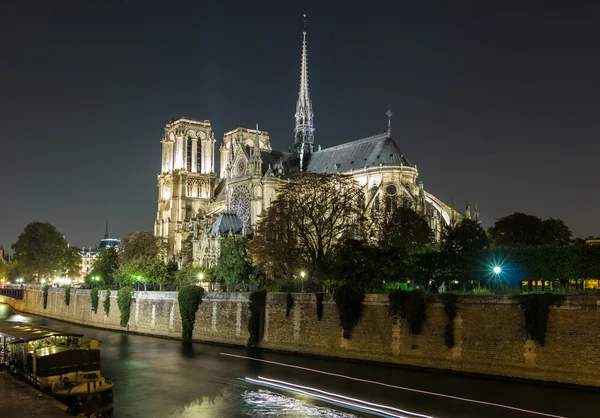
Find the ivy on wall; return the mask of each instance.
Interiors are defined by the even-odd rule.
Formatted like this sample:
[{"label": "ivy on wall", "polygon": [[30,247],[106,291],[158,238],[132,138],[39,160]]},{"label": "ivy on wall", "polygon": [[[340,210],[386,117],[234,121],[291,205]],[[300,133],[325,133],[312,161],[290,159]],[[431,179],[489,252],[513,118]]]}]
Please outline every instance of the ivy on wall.
[{"label": "ivy on wall", "polygon": [[110,307],[110,296],[111,292],[109,288],[108,290],[107,288],[105,298],[103,302],[103,306],[105,314],[106,315],[108,316],[109,315]]},{"label": "ivy on wall", "polygon": [[43,309],[45,309],[47,308],[48,292],[50,287],[49,285],[45,285],[43,288]]},{"label": "ivy on wall", "polygon": [[129,321],[131,305],[134,300],[133,296],[136,290],[130,286],[126,286],[119,289],[117,295],[117,304],[120,311],[120,326],[125,327],[127,326]]},{"label": "ivy on wall", "polygon": [[289,292],[287,293],[286,304],[286,317],[290,317],[289,316],[294,305],[294,299],[291,293]]},{"label": "ivy on wall", "polygon": [[323,303],[324,293],[320,292],[316,294],[316,304],[317,302],[316,311],[318,320],[321,321],[323,314]]},{"label": "ivy on wall", "polygon": [[188,285],[181,289],[178,294],[178,302],[182,325],[182,340],[188,342],[192,340],[193,331],[196,318],[196,313],[204,295],[204,288],[194,285]]},{"label": "ivy on wall", "polygon": [[445,345],[449,348],[453,348],[455,344],[454,329],[454,323],[453,321],[457,314],[457,305],[458,295],[451,293],[445,293],[440,296],[444,304],[444,311],[448,319],[448,321],[445,327],[444,336],[444,341]]},{"label": "ivy on wall", "polygon": [[93,313],[96,314],[98,309],[99,297],[99,293],[100,289],[99,288],[95,288],[90,291],[91,300],[91,308]]},{"label": "ivy on wall", "polygon": [[548,317],[551,305],[559,306],[564,299],[564,295],[545,293],[533,293],[529,294],[520,295],[519,304],[524,313],[526,333],[527,338],[538,342],[542,348],[545,344],[546,334],[548,321]]},{"label": "ivy on wall", "polygon": [[253,347],[257,346],[260,340],[262,320],[265,311],[266,303],[266,290],[261,290],[250,293],[250,302],[249,306],[250,314],[248,325],[249,336],[247,344],[248,347]]},{"label": "ivy on wall", "polygon": [[416,289],[411,291],[400,289],[390,291],[389,296],[389,311],[391,315],[397,318],[403,318],[408,321],[410,333],[417,335],[421,334],[426,315],[425,316],[426,306],[425,293],[420,289]]},{"label": "ivy on wall", "polygon": [[70,302],[70,295],[71,287],[67,287],[65,288],[64,297],[65,305],[68,306],[69,306]]},{"label": "ivy on wall", "polygon": [[343,339],[350,339],[352,331],[360,319],[362,312],[362,303],[365,296],[364,291],[347,285],[342,285],[335,290],[334,297],[338,310],[340,324],[343,330]]}]

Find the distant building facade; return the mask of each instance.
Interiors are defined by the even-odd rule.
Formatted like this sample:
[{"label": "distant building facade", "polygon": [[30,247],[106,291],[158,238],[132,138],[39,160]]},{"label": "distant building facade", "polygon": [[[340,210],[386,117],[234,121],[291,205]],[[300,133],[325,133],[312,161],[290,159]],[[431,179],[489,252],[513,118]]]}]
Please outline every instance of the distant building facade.
[{"label": "distant building facade", "polygon": [[106,224],[106,229],[104,237],[96,249],[88,248],[84,248],[80,251],[81,259],[81,265],[80,280],[83,281],[87,275],[91,272],[94,263],[97,257],[98,250],[106,248],[114,248],[118,251],[122,247],[122,243],[120,239],[112,238],[109,237],[108,228],[108,221]]},{"label": "distant building facade", "polygon": [[[185,117],[170,122],[165,126],[162,142],[161,172],[158,176],[158,208],[154,228],[154,235],[165,238],[168,246],[168,258],[181,260],[183,246],[192,244],[193,262],[207,266],[214,265],[219,255],[221,237],[248,234],[255,228],[261,214],[277,196],[281,186],[302,172],[351,175],[364,191],[367,212],[372,209],[390,211],[401,205],[412,208],[428,222],[438,240],[444,227],[472,215],[468,205],[464,215],[425,190],[422,182],[418,182],[418,167],[409,161],[392,137],[391,123],[392,111],[387,112],[388,121],[387,132],[328,148],[315,148],[312,104],[308,86],[308,77],[306,31],[303,33],[300,86],[295,115],[294,139],[288,152],[272,150],[269,132],[260,129],[238,128],[224,134],[220,147],[220,173],[216,174],[214,168],[215,155],[214,151],[215,139],[210,121],[197,121]],[[476,205],[474,219],[479,220]]]},{"label": "distant building facade", "polygon": [[0,245],[0,260],[2,260],[8,263],[11,261],[11,258],[7,251]]}]

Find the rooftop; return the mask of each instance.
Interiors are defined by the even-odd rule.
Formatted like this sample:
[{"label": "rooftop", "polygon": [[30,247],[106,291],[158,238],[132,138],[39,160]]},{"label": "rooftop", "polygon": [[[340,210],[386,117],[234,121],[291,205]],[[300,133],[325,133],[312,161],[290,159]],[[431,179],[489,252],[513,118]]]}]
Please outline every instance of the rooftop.
[{"label": "rooftop", "polygon": [[83,334],[75,333],[26,323],[18,322],[12,322],[0,321],[0,333],[9,336],[13,340],[18,340],[18,342],[23,342],[32,341],[58,335],[59,336],[64,336],[83,337]]}]

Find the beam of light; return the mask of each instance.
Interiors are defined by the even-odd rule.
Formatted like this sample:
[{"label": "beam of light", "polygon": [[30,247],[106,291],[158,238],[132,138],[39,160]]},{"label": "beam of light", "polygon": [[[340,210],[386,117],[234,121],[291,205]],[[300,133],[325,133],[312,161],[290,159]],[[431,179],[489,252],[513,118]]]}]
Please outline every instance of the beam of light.
[{"label": "beam of light", "polygon": [[258,376],[257,378],[265,381],[283,384],[290,386],[295,387],[306,390],[310,390],[316,392],[322,393],[326,395],[333,396],[344,399],[365,404],[371,406],[379,408],[387,409],[401,413],[412,415],[417,417],[428,418],[432,418],[434,417],[413,412],[407,411],[392,407],[384,405],[372,403],[358,399],[344,396],[339,394],[323,391],[315,388],[303,386],[287,382],[262,377]]},{"label": "beam of light", "polygon": [[449,395],[405,387],[398,386],[370,380],[357,378],[345,375],[318,370],[295,365],[238,355],[227,353],[220,353],[220,355],[236,358],[244,359],[298,369],[331,376],[343,378],[355,381],[387,387],[400,390],[419,393],[429,395],[472,403],[490,406],[512,410],[545,417],[556,418],[567,418],[563,416],[555,415],[529,410],[506,405],[466,398]]},{"label": "beam of light", "polygon": [[[334,398],[322,395],[315,394],[307,391],[291,387],[284,384],[280,384],[263,382],[259,380],[246,377],[241,380],[256,384],[296,393],[302,394],[312,398],[331,403],[347,408],[378,415],[388,418],[409,418],[402,415],[398,415],[391,412],[368,407],[358,404],[344,401]],[[356,401],[360,402],[362,401],[358,400]]]}]

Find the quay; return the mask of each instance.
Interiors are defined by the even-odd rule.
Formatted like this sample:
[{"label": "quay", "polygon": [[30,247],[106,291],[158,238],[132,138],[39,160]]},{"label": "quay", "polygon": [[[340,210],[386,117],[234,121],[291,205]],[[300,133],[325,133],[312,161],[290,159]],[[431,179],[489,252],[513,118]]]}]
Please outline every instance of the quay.
[{"label": "quay", "polygon": [[16,379],[4,372],[0,372],[0,416],[8,418],[26,418],[39,417],[52,418],[65,417],[67,407],[56,400],[44,394],[26,383]]}]

